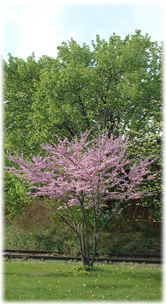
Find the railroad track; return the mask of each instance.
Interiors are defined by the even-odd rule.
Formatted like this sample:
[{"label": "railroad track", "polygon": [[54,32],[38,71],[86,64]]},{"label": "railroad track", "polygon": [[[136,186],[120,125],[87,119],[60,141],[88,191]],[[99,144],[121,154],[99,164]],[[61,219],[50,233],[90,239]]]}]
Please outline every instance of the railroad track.
[{"label": "railroad track", "polygon": [[[63,252],[49,251],[44,251],[24,250],[3,250],[3,257],[11,259],[15,258],[20,259],[33,259],[54,260],[61,260],[65,261],[74,260],[81,261],[81,256],[71,257],[73,256],[65,256]],[[109,258],[106,258],[98,256],[96,257],[96,261],[101,262],[107,261],[108,262],[131,262],[142,263],[157,264],[161,264],[162,262],[161,256],[152,256],[154,257],[147,255],[127,255],[123,254],[115,255],[111,254],[110,253]]]}]

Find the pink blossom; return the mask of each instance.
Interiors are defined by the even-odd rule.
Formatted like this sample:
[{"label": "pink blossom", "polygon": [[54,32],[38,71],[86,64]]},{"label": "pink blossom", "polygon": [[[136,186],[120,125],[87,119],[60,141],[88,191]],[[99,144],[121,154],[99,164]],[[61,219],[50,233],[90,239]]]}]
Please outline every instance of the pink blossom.
[{"label": "pink blossom", "polygon": [[[137,165],[135,161],[129,160],[126,156],[126,152],[129,146],[128,140],[123,141],[121,137],[116,139],[108,138],[107,134],[100,134],[98,138],[88,141],[88,137],[89,133],[81,133],[80,141],[77,137],[71,142],[66,138],[63,140],[58,139],[58,145],[47,145],[42,148],[51,154],[45,158],[37,157],[33,157],[31,162],[25,163],[22,156],[17,158],[11,156],[9,159],[21,166],[19,170],[13,167],[7,169],[20,178],[28,179],[31,187],[35,192],[34,196],[46,196],[59,199],[66,197],[68,201],[69,205],[73,206],[76,201],[76,197],[83,193],[84,199],[89,198],[86,207],[90,208],[98,203],[97,197],[100,195],[101,202],[107,200],[123,200],[134,199],[141,196],[141,194],[139,186],[143,184],[146,176],[150,174],[149,166],[153,161],[147,159],[141,160]],[[154,174],[148,177],[149,180],[154,179]],[[93,203],[89,200],[93,197]],[[114,189],[114,191],[109,190]]]}]

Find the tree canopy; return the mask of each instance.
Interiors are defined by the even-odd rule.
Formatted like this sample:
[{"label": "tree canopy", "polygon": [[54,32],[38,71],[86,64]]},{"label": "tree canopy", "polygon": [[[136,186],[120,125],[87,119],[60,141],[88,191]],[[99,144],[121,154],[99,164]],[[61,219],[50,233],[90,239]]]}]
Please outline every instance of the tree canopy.
[{"label": "tree canopy", "polygon": [[[162,105],[162,46],[158,46],[157,42],[152,42],[148,35],[143,36],[138,29],[133,36],[128,35],[123,39],[114,33],[107,41],[96,35],[96,41],[92,41],[90,46],[85,43],[81,46],[72,39],[61,44],[58,48],[58,54],[55,59],[44,55],[36,62],[34,53],[25,60],[9,55],[8,63],[4,61],[4,148],[7,155],[14,153],[23,153],[29,160],[31,152],[35,155],[45,152],[40,149],[41,144],[48,144],[56,141],[57,134],[61,139],[68,137],[71,141],[74,136],[91,129],[94,136],[100,131],[108,131],[108,136],[118,137],[122,133],[134,141],[130,151],[132,155],[136,155],[142,158],[148,157],[157,159],[155,164],[156,168],[161,168],[161,123],[162,117],[161,113]],[[6,201],[10,210],[13,198],[17,199],[17,206],[20,201],[24,201],[23,197],[25,190],[22,184],[16,189],[17,181],[6,172]],[[156,190],[156,202],[157,210],[161,210],[160,206],[161,202],[159,193],[161,192],[160,178],[154,186]]]}]

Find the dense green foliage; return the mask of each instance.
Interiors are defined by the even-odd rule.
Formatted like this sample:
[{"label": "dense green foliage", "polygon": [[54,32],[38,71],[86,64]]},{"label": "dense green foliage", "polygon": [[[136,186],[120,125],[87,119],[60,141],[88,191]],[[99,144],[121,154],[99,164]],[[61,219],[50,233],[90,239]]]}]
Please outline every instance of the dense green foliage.
[{"label": "dense green foliage", "polygon": [[[118,221],[115,225],[110,225],[103,233],[101,238],[98,244],[98,248],[97,253],[102,257],[108,258],[110,254],[132,254],[130,255],[139,254],[148,254],[152,256],[161,254],[161,230],[156,229],[156,226],[150,226],[145,223],[140,222],[132,223],[124,221],[122,222]],[[36,231],[32,228],[29,230],[22,229],[19,225],[14,222],[9,223],[11,224],[6,224],[4,232],[5,233],[4,242],[4,249],[40,250],[44,250],[46,251],[51,250],[56,252],[61,251],[67,256],[75,256],[79,255],[79,249],[77,244],[76,239],[69,229],[63,228],[58,229],[57,226],[51,226],[44,229],[41,228]]]},{"label": "dense green foliage", "polygon": [[[161,113],[162,101],[162,47],[151,41],[148,35],[143,36],[140,31],[136,31],[134,35],[128,36],[124,39],[114,34],[110,37],[108,42],[96,35],[96,42],[92,41],[91,47],[85,44],[81,46],[72,39],[67,42],[63,42],[58,48],[58,55],[56,59],[45,56],[36,61],[34,53],[25,61],[9,54],[8,62],[4,62],[4,149],[6,155],[23,153],[25,158],[30,159],[31,154],[41,154],[41,144],[55,142],[58,134],[62,139],[66,136],[71,138],[82,131],[92,128],[93,134],[97,134],[98,130],[107,130],[116,137],[121,132],[134,141],[130,154],[142,158],[157,158],[152,170],[161,170],[161,123],[162,117]],[[25,194],[28,186],[7,172],[5,178],[5,203],[11,216],[15,214],[29,202]],[[144,208],[148,208],[150,217],[157,220],[161,219],[161,178],[160,173],[156,180],[146,186],[153,189],[154,196],[136,203]],[[5,164],[11,165],[8,159]]]},{"label": "dense green foliage", "polygon": [[[75,236],[72,231],[55,216],[55,206],[50,207],[50,203],[49,205],[40,200],[34,202],[29,206],[26,207],[23,213],[15,216],[13,220],[6,222],[4,233],[4,249],[44,250],[63,251],[66,256],[77,256],[79,253],[79,248]],[[161,245],[161,226],[157,223],[142,221],[128,221],[124,219],[124,215],[121,215],[121,218],[110,222],[102,233],[102,237],[99,241],[97,250],[100,255],[105,257],[109,257],[109,254],[113,253],[118,254],[122,253],[125,254],[139,254],[160,255],[162,250]]]}]

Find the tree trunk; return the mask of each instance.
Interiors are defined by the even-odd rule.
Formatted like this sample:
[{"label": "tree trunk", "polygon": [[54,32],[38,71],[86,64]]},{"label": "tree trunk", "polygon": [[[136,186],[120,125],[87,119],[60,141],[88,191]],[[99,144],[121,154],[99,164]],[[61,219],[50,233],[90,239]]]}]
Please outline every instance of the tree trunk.
[{"label": "tree trunk", "polygon": [[84,266],[92,267],[91,266],[90,259],[84,256],[82,256],[83,267]]},{"label": "tree trunk", "polygon": [[91,261],[91,266],[92,268],[95,260],[97,248],[97,238],[95,235],[94,240],[93,253]]},{"label": "tree trunk", "polygon": [[80,207],[82,216],[81,230],[81,234],[80,232],[81,236],[82,246],[83,251],[82,252],[82,256],[83,266],[90,266],[90,253],[89,238],[89,234],[87,225],[86,220],[85,214],[83,206],[83,204],[81,204],[81,209]]}]

